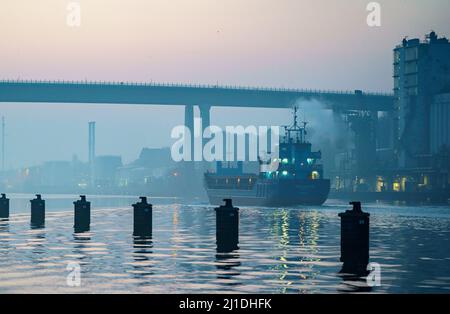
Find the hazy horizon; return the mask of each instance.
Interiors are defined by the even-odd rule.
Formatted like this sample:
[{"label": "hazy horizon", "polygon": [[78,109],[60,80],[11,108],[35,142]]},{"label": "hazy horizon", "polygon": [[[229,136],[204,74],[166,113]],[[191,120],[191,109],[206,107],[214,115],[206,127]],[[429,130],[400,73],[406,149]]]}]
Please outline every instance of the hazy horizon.
[{"label": "hazy horizon", "polygon": [[[188,0],[127,0],[68,1],[56,0],[27,1],[23,0],[3,0],[0,12],[0,37],[3,45],[0,51],[1,79],[43,79],[169,82],[345,90],[392,91],[392,50],[405,36],[422,38],[433,29],[441,36],[450,36],[450,24],[448,20],[449,0],[422,1],[418,0],[376,1],[381,4],[381,27],[369,27],[366,23],[368,1],[310,0],[232,0],[226,1]],[[97,154],[122,155],[125,164],[137,158],[142,147],[161,147],[170,145],[170,129],[183,122],[183,107],[52,104],[16,104],[0,103],[0,116],[6,117],[6,165],[8,169],[39,164],[46,160],[70,160],[75,153],[82,160],[87,160],[87,121],[97,121]],[[257,109],[230,109],[214,108],[212,112],[212,124],[287,124],[289,117],[287,110]],[[69,27],[66,23],[68,2],[79,2],[81,6],[81,27]]]}]

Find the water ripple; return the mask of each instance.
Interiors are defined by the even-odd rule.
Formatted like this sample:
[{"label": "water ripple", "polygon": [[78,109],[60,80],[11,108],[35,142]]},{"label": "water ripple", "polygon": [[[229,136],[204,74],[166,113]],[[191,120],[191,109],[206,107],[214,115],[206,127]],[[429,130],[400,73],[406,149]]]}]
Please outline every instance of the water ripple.
[{"label": "water ripple", "polygon": [[[341,273],[340,250],[340,222],[337,214],[347,207],[340,205],[330,205],[320,208],[277,209],[255,208],[242,208],[240,212],[240,238],[239,249],[226,253],[216,252],[215,225],[215,212],[211,206],[154,205],[152,238],[140,239],[132,237],[132,210],[123,204],[131,203],[129,198],[108,200],[109,208],[93,209],[90,233],[73,233],[73,213],[65,207],[59,207],[64,198],[49,199],[50,208],[47,212],[45,228],[31,229],[28,216],[23,210],[9,219],[0,221],[0,292],[40,293],[44,292],[77,293],[135,293],[314,293],[357,292],[388,293],[393,292],[450,293],[450,208],[408,208],[380,205],[367,206],[371,216],[371,261],[381,264],[381,287],[369,288],[364,278],[356,278]],[[66,268],[69,262],[77,262],[81,267],[81,287],[67,286],[69,272]],[[52,200],[58,204],[52,207]]]}]

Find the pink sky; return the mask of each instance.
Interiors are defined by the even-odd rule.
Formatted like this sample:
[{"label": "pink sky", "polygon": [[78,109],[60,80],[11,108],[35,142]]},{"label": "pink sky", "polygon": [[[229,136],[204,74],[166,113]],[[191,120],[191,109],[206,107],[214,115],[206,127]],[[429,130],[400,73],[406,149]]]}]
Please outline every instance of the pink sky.
[{"label": "pink sky", "polygon": [[80,0],[82,17],[79,29],[66,26],[67,0],[2,0],[0,14],[0,37],[2,41],[0,56],[2,72],[0,76],[7,78],[69,79],[165,81],[235,84],[301,87],[309,88],[391,90],[391,48],[407,35],[421,37],[431,29],[450,36],[450,24],[448,17],[450,2],[446,0],[423,1],[411,0],[379,1],[382,6],[382,27],[372,29],[366,25],[366,6],[369,1],[359,0],[225,0]]}]

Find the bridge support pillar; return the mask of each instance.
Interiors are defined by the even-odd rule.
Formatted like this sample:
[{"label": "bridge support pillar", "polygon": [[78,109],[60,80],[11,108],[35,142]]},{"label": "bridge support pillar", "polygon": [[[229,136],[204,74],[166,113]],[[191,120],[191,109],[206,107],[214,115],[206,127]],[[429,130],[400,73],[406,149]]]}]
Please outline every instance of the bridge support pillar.
[{"label": "bridge support pillar", "polygon": [[202,131],[203,131],[208,127],[210,126],[210,112],[211,106],[207,105],[201,105],[200,107],[199,105],[200,116],[202,120]]},{"label": "bridge support pillar", "polygon": [[[192,105],[185,105],[184,124],[186,128],[190,130],[190,136],[189,141],[187,138],[187,143],[190,143],[190,147],[191,157],[192,159],[194,155],[194,106]],[[191,161],[184,161],[184,168],[185,176],[187,181],[192,180],[195,174],[195,169],[194,162],[191,158]]]},{"label": "bridge support pillar", "polygon": [[[202,120],[202,134],[204,133],[205,129],[207,129],[210,125],[210,112],[211,106],[209,105],[200,105],[199,107],[201,122]],[[201,164],[203,164],[203,170],[206,171],[210,168],[210,163],[206,161],[205,161]],[[208,140],[202,139],[202,151],[204,147],[207,141]]]},{"label": "bridge support pillar", "polygon": [[190,132],[191,153],[193,156],[194,148],[194,135],[194,106],[192,105],[185,105],[185,121],[184,123],[186,128],[188,128]]}]

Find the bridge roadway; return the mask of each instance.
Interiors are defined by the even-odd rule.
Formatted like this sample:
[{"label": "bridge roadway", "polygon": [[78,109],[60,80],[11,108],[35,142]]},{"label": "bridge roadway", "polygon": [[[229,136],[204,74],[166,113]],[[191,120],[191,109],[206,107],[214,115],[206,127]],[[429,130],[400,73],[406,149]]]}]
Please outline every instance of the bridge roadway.
[{"label": "bridge roadway", "polygon": [[0,81],[0,102],[13,103],[73,103],[94,104],[177,105],[185,105],[185,126],[192,131],[194,126],[194,106],[198,106],[202,120],[203,129],[210,125],[210,110],[212,106],[233,107],[280,108],[291,108],[297,101],[314,99],[321,102],[325,109],[330,109],[336,112],[343,112],[351,110],[359,110],[375,112],[380,111],[392,111],[394,107],[394,97],[388,94],[374,93],[306,90],[267,88],[238,87],[209,85],[155,84],[121,82],[113,83],[109,82],[37,81],[5,81]]},{"label": "bridge roadway", "polygon": [[67,103],[126,104],[167,105],[198,105],[201,111],[203,106],[207,107],[214,106],[243,107],[274,108],[289,108],[299,100],[308,100],[315,99],[323,103],[325,109],[332,109],[338,111],[357,110],[380,111],[392,111],[394,107],[394,97],[390,94],[355,92],[328,91],[272,88],[262,88],[208,85],[156,84],[119,82],[115,83],[108,82],[66,81],[20,81],[2,80],[0,84],[0,102]]}]

